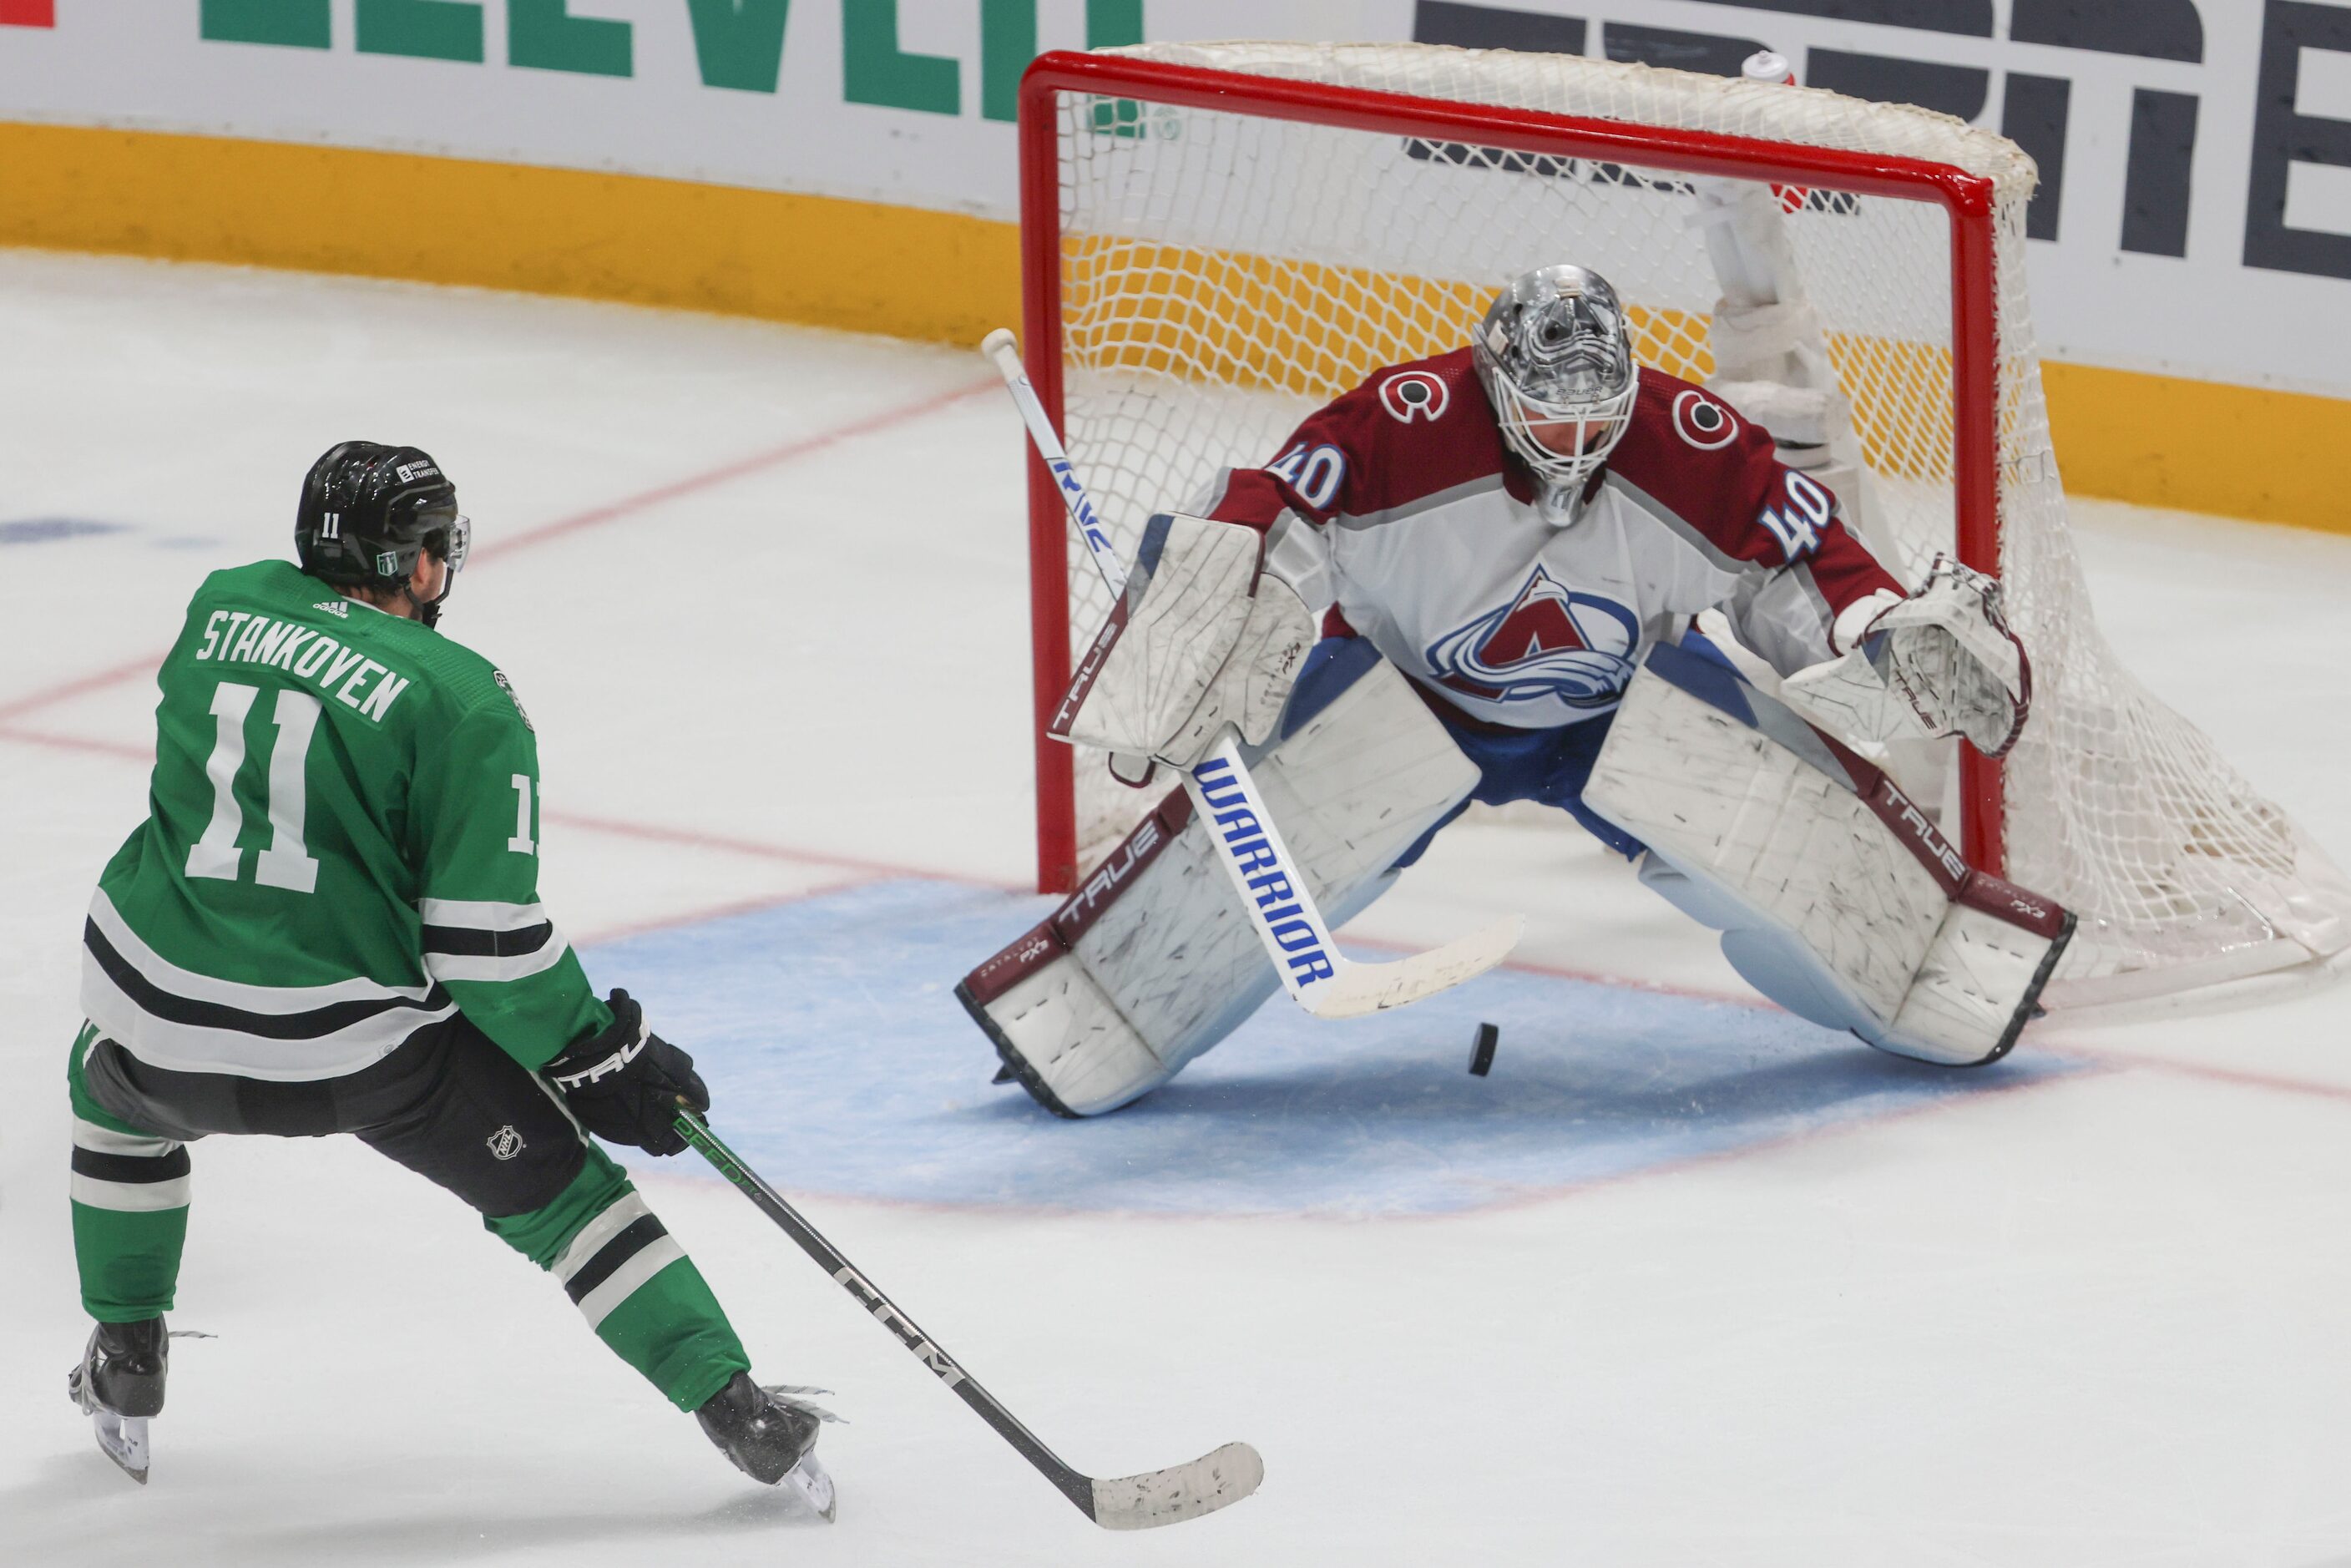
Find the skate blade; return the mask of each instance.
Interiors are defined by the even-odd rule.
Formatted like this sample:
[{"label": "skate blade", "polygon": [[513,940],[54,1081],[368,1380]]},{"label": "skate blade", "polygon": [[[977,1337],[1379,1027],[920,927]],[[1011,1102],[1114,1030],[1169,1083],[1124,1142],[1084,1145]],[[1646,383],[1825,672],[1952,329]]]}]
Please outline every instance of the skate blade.
[{"label": "skate blade", "polygon": [[138,1484],[148,1484],[150,1469],[149,1421],[147,1417],[124,1417],[102,1409],[92,1413],[94,1433],[100,1450]]},{"label": "skate blade", "polygon": [[828,1523],[835,1521],[837,1500],[833,1480],[812,1454],[803,1456],[778,1484],[780,1489],[797,1497],[810,1511]]}]

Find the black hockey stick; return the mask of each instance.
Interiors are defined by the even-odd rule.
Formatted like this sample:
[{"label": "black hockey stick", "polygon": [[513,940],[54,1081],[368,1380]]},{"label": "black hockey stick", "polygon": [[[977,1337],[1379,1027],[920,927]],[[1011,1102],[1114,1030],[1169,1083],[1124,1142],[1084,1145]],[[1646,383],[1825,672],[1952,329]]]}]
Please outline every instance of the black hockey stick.
[{"label": "black hockey stick", "polygon": [[1001,1437],[1094,1522],[1111,1530],[1137,1530],[1175,1523],[1218,1510],[1252,1494],[1263,1478],[1262,1459],[1248,1443],[1231,1442],[1188,1464],[1120,1479],[1100,1479],[1081,1474],[1061,1460],[865,1278],[787,1201],[715,1135],[693,1110],[681,1109],[675,1128],[716,1170],[740,1190]]}]

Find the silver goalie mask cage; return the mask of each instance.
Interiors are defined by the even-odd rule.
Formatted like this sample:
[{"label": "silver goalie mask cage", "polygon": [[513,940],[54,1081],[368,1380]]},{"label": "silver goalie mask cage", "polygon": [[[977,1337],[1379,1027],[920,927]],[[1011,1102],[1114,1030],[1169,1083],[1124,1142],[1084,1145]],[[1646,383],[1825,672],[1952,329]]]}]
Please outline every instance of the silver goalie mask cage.
[{"label": "silver goalie mask cage", "polygon": [[1614,291],[1604,277],[1574,265],[1555,265],[1522,274],[1502,290],[1472,334],[1474,362],[1506,440],[1518,457],[1550,486],[1572,492],[1601,466],[1626,430],[1638,389],[1627,321]]}]

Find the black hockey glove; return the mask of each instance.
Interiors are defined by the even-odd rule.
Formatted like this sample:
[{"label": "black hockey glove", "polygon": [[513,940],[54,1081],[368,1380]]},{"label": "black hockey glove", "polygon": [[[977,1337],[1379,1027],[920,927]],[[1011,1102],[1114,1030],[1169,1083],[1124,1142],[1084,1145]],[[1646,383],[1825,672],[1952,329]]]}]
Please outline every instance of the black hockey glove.
[{"label": "black hockey glove", "polygon": [[607,1000],[615,1019],[606,1030],[573,1043],[541,1070],[584,1127],[609,1142],[640,1147],[658,1156],[678,1154],[687,1146],[674,1128],[681,1103],[705,1113],[710,1104],[708,1092],[687,1053],[650,1033],[643,1023],[641,1006],[623,989],[614,989]]}]

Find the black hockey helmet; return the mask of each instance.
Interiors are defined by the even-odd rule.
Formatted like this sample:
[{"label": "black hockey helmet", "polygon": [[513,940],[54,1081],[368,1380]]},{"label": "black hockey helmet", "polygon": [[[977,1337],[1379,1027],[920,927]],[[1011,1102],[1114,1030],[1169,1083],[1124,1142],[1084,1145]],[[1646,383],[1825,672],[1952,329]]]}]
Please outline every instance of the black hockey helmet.
[{"label": "black hockey helmet", "polygon": [[[415,448],[349,440],[333,446],[313,464],[304,481],[296,526],[297,556],[304,571],[333,585],[405,591],[421,551],[448,562],[452,580],[464,563],[470,536],[468,520],[458,511],[454,486],[429,454]],[[434,603],[416,607],[428,626],[436,621],[447,588]]]}]

